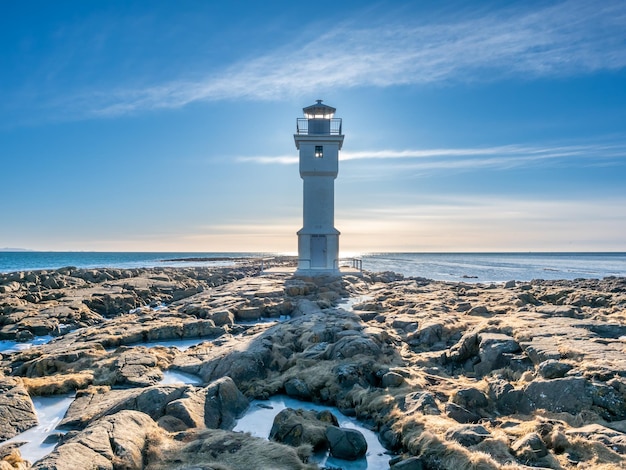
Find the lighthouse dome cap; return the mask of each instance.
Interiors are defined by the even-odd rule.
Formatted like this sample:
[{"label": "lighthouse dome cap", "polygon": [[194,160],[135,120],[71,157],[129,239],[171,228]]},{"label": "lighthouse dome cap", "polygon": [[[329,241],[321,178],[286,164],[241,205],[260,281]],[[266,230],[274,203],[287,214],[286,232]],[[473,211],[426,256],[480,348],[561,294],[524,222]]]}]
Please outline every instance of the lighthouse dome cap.
[{"label": "lighthouse dome cap", "polygon": [[311,119],[331,119],[335,113],[336,109],[332,107],[322,103],[322,100],[317,100],[316,104],[303,108],[303,111],[306,118]]}]

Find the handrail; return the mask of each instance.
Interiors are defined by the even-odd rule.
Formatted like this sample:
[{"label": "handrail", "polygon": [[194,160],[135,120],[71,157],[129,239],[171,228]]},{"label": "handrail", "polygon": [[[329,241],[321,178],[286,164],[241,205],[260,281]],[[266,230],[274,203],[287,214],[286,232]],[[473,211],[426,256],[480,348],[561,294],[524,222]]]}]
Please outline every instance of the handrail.
[{"label": "handrail", "polygon": [[362,259],[360,258],[353,258],[351,259],[352,267],[353,268],[357,269],[362,272],[363,270],[362,263]]},{"label": "handrail", "polygon": [[342,118],[335,118],[329,119],[329,132],[313,132],[309,133],[309,119],[303,118],[297,118],[297,122],[296,135],[342,135]]}]

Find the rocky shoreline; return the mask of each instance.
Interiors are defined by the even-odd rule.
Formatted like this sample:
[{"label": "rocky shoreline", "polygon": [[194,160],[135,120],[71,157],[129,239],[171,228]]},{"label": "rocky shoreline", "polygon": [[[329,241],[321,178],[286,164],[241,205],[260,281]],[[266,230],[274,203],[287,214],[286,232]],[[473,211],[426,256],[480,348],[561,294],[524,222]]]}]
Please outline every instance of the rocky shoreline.
[{"label": "rocky shoreline", "polygon": [[[270,441],[231,431],[251,399],[265,399],[279,394],[336,407],[344,414],[354,416],[375,431],[392,456],[389,464],[394,470],[573,468],[617,469],[626,467],[626,279],[511,282],[495,285],[441,282],[386,273],[365,273],[361,276],[303,278],[285,274],[262,274],[252,262],[232,268],[66,269],[0,274],[0,340],[26,342],[47,334],[55,337],[47,344],[2,354],[0,385],[0,438],[3,442],[38,423],[31,397],[77,393],[61,424],[65,431],[52,454],[32,464],[22,459],[17,444],[0,444],[0,469],[308,469],[319,468],[308,459],[315,449],[329,448],[332,454],[351,461],[366,452],[359,437],[336,425],[335,417],[292,410],[277,417]],[[203,385],[160,384],[164,370],[181,371],[201,377]],[[198,338],[198,344],[183,351],[173,347],[139,345],[153,341]],[[340,302],[358,299],[350,308]]]}]

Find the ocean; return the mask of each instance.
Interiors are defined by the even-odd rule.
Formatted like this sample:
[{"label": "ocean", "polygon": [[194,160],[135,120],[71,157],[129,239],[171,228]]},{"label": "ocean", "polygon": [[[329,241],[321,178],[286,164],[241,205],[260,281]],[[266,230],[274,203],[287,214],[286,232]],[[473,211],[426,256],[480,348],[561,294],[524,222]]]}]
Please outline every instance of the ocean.
[{"label": "ocean", "polygon": [[[363,269],[370,271],[393,271],[408,276],[450,281],[479,282],[501,282],[510,280],[527,281],[534,279],[556,279],[599,278],[614,276],[626,277],[626,253],[370,253],[359,256],[363,261]],[[234,266],[234,258],[253,257],[265,258],[279,255],[275,253],[154,253],[128,252],[25,252],[0,252],[0,272],[53,269],[69,266],[84,268],[115,267],[120,268],[151,267],[212,266]],[[220,258],[213,261],[167,261],[182,258]]]}]

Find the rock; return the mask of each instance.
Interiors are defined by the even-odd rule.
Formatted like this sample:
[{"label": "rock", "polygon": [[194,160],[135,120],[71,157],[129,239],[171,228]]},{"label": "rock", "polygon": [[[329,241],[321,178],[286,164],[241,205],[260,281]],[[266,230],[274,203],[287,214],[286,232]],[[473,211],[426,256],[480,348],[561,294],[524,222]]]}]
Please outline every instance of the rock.
[{"label": "rock", "polygon": [[522,390],[517,390],[508,381],[498,379],[489,383],[489,397],[495,404],[497,410],[501,413],[506,415],[518,413],[527,414],[531,413],[532,407],[528,398]]},{"label": "rock", "polygon": [[156,421],[165,414],[168,403],[178,399],[189,389],[194,387],[186,385],[160,385],[139,389],[111,390],[89,389],[77,395],[76,399],[71,404],[59,426],[82,428],[103,417],[111,415],[123,410],[141,411]]},{"label": "rock", "polygon": [[204,388],[200,389],[189,387],[184,391],[181,397],[168,403],[164,413],[177,419],[188,427],[204,427],[216,429],[231,429],[237,420],[248,407],[248,401],[238,389],[230,377],[224,377],[215,381]]},{"label": "rock", "polygon": [[30,396],[19,379],[3,377],[0,380],[0,440],[3,441],[15,436],[20,433],[37,425],[38,421]]},{"label": "rock", "polygon": [[524,351],[535,365],[538,365],[547,360],[561,360],[561,354],[558,350],[553,337],[547,337],[534,337],[530,343],[521,343],[520,345],[524,350]]},{"label": "rock", "polygon": [[284,389],[285,387],[285,393],[289,396],[301,399],[311,399],[311,395],[312,396],[307,384],[303,380],[296,378],[291,378],[285,382]]},{"label": "rock", "polygon": [[135,411],[124,410],[110,416],[105,417],[91,424],[83,431],[61,444],[49,455],[36,463],[31,469],[38,470],[49,470],[56,469],[71,470],[96,469],[103,470],[126,469],[131,470],[144,468],[146,463],[144,459],[144,451],[151,436],[159,432],[156,423],[146,414]]},{"label": "rock", "polygon": [[545,305],[536,307],[536,312],[545,315],[556,317],[580,318],[580,308],[575,306],[561,305]]},{"label": "rock", "polygon": [[297,447],[303,444],[310,444],[313,448],[319,450],[329,448],[329,442],[326,437],[326,429],[330,426],[339,426],[336,417],[327,411],[318,412],[309,410],[286,408],[275,416],[269,436],[271,440],[292,446]]},{"label": "rock", "polygon": [[446,433],[446,439],[455,440],[465,447],[470,447],[478,444],[487,438],[491,437],[491,433],[481,425],[462,425],[448,430]]},{"label": "rock", "polygon": [[505,283],[503,287],[506,289],[510,289],[516,287],[516,281],[514,280],[510,280]]},{"label": "rock", "polygon": [[462,407],[469,409],[486,408],[489,403],[487,398],[482,392],[475,388],[469,388],[465,389],[462,389],[456,392],[451,398],[452,402]]},{"label": "rock", "polygon": [[413,319],[409,317],[402,317],[396,318],[392,321],[392,327],[403,331],[409,333],[407,332],[412,332],[418,330],[418,323]]},{"label": "rock", "polygon": [[496,369],[501,368],[507,365],[506,359],[504,353],[513,353],[520,351],[520,347],[514,338],[507,335],[496,333],[480,333],[479,338],[478,355],[481,362],[475,365],[474,370],[479,374],[484,375]]},{"label": "rock", "polygon": [[158,384],[163,378],[163,373],[157,366],[158,362],[157,358],[145,348],[129,348],[120,355],[114,362],[114,366],[117,370],[117,376],[115,383],[123,385],[138,386],[143,387]]},{"label": "rock", "polygon": [[609,421],[623,420],[626,419],[626,397],[612,386],[598,383],[592,383],[589,388],[593,405],[600,408],[599,413],[603,418]]},{"label": "rock", "polygon": [[345,389],[351,389],[357,384],[364,387],[375,385],[377,381],[371,363],[363,363],[355,362],[353,363],[348,363],[340,364],[333,368],[333,374],[335,375],[338,385]]},{"label": "rock", "polygon": [[538,372],[543,378],[548,379],[561,378],[565,376],[573,367],[572,365],[552,359],[539,363]]},{"label": "rock", "polygon": [[175,428],[182,427],[182,429],[191,428],[204,427],[205,415],[206,393],[201,390],[187,388],[183,393],[181,397],[175,400],[170,401],[166,406],[165,413],[167,417],[174,418],[174,421],[170,420],[159,420],[159,424],[164,424]]},{"label": "rock", "polygon": [[402,445],[402,434],[398,429],[394,429],[393,422],[388,422],[381,426],[378,432],[378,438],[380,442],[385,448],[395,452],[401,449]]},{"label": "rock", "polygon": [[433,395],[428,392],[422,391],[424,392],[414,392],[407,395],[404,400],[399,402],[398,407],[408,415],[418,412],[427,415],[439,415],[440,413],[437,403]]},{"label": "rock", "polygon": [[334,457],[346,460],[355,460],[365,455],[367,448],[367,443],[364,437],[358,430],[341,428],[334,426],[328,426],[326,430],[326,437],[329,443],[330,452]]},{"label": "rock", "polygon": [[452,347],[450,349],[447,355],[449,361],[454,362],[461,363],[473,356],[477,355],[479,350],[479,337],[477,332],[474,331],[465,333],[457,343]]},{"label": "rock", "polygon": [[392,470],[424,470],[424,465],[422,459],[418,457],[410,457],[393,464],[390,468]]},{"label": "rock", "polygon": [[467,313],[468,315],[477,316],[481,316],[486,315],[490,313],[487,307],[482,305],[478,306],[476,306],[471,308]]},{"label": "rock", "polygon": [[540,303],[533,295],[532,293],[528,292],[524,292],[519,294],[518,295],[518,299],[515,303],[515,305],[519,307],[530,304],[533,305],[539,305]]},{"label": "rock", "polygon": [[206,402],[204,411],[205,417],[205,425],[210,428],[214,428],[229,429],[233,427],[236,421],[248,407],[249,403],[247,399],[239,390],[233,380],[229,377],[224,377],[215,381],[204,388]]},{"label": "rock", "polygon": [[231,325],[234,323],[235,316],[229,311],[227,310],[222,310],[218,311],[215,311],[210,314],[210,318],[216,326]]},{"label": "rock", "polygon": [[[269,344],[259,341],[235,351],[221,357],[212,357],[201,365],[198,374],[205,382],[209,382],[225,376],[231,377],[237,386],[241,387],[245,384],[253,380],[262,378],[267,375],[272,358],[271,347]],[[273,331],[271,328],[268,332]]]},{"label": "rock", "polygon": [[446,403],[445,409],[447,416],[451,418],[460,423],[477,423],[480,421],[481,417],[475,413],[453,403]]},{"label": "rock", "polygon": [[184,422],[182,420],[170,415],[165,415],[160,418],[157,421],[158,426],[168,432],[174,433],[186,430],[190,427]]},{"label": "rock", "polygon": [[472,307],[471,303],[467,302],[461,302],[456,305],[455,310],[458,312],[464,312],[469,311]]},{"label": "rock", "polygon": [[333,345],[329,350],[328,359],[336,359],[353,358],[358,355],[364,355],[372,358],[376,358],[380,356],[382,352],[380,346],[372,338],[360,336],[350,336],[342,338]]},{"label": "rock", "polygon": [[526,464],[535,464],[540,463],[542,458],[548,455],[548,451],[545,444],[537,433],[530,433],[515,441],[511,446],[511,450],[516,457]]},{"label": "rock", "polygon": [[384,388],[392,388],[399,387],[405,383],[405,380],[403,376],[395,372],[386,372],[382,377],[381,381]]},{"label": "rock", "polygon": [[59,442],[63,439],[64,435],[65,434],[61,433],[57,432],[58,433],[52,433],[47,436],[46,437],[43,441],[44,444],[55,444]]},{"label": "rock", "polygon": [[543,409],[553,412],[567,412],[572,414],[576,414],[592,405],[592,398],[590,393],[586,386],[585,379],[577,377],[555,379],[546,381],[542,380],[535,380],[529,384],[524,389],[524,393],[528,398],[533,409]]},{"label": "rock", "polygon": [[411,334],[407,338],[407,343],[412,346],[424,345],[425,346],[431,346],[442,341],[443,333],[443,326],[438,323],[430,323],[423,326],[417,331]]},{"label": "rock", "polygon": [[261,318],[262,314],[262,311],[260,307],[243,307],[235,310],[235,317],[237,321],[255,321]]},{"label": "rock", "polygon": [[584,438],[586,440],[591,440],[603,443],[604,445],[621,454],[626,454],[626,437],[624,433],[606,427],[598,424],[592,424],[572,429],[566,431],[566,436],[575,436]]}]

